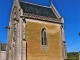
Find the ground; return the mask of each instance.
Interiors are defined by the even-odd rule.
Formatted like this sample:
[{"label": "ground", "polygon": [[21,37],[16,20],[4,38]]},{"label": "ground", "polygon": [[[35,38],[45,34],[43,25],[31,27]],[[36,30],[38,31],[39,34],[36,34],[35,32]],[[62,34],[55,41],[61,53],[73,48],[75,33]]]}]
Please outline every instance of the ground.
[{"label": "ground", "polygon": [[67,53],[68,57],[68,60],[79,60],[78,56],[78,52],[69,52],[71,53]]}]

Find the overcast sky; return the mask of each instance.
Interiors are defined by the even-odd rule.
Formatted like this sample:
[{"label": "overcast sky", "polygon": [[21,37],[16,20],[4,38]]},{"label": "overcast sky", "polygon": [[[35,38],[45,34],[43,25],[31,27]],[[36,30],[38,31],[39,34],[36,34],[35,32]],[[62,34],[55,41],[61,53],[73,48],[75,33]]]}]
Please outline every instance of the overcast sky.
[{"label": "overcast sky", "polygon": [[[52,0],[53,3],[60,14],[60,15],[64,17],[64,20],[65,24],[64,22],[65,30],[65,38],[67,45],[67,50],[68,52],[72,52],[76,51],[76,52],[80,51],[80,36],[78,36],[78,32],[80,32],[80,0]],[[5,29],[5,26],[8,26],[8,24],[10,17],[11,10],[12,8],[13,0],[0,0],[0,40],[5,43],[7,42],[7,29]],[[27,0],[25,1],[31,2],[42,5],[49,6],[50,6],[50,0]]]}]

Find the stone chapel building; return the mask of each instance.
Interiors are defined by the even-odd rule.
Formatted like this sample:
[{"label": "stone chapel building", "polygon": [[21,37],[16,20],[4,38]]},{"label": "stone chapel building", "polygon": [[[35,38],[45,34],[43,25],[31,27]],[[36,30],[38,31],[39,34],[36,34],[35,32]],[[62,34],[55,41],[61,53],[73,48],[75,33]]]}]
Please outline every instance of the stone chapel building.
[{"label": "stone chapel building", "polygon": [[64,21],[63,17],[60,16],[60,15],[52,3],[51,1],[50,7],[48,7],[40,5],[27,2],[16,0],[14,0],[14,1],[11,14],[10,19],[9,26],[7,27],[8,29],[8,37],[7,52],[7,58],[5,59],[10,60],[67,60],[66,45],[66,43],[64,37]]}]

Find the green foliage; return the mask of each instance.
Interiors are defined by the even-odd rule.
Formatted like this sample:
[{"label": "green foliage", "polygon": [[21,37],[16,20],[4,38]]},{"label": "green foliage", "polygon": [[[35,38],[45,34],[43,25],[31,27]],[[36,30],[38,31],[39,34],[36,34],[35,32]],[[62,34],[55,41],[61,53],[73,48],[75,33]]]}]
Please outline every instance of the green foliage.
[{"label": "green foliage", "polygon": [[78,60],[78,52],[69,52],[71,53],[67,53],[68,60]]}]

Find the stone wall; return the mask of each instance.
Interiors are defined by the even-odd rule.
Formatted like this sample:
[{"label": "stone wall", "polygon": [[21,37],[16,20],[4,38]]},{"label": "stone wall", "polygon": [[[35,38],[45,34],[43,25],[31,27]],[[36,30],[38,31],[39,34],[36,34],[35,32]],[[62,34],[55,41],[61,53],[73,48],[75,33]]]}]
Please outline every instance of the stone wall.
[{"label": "stone wall", "polygon": [[[62,52],[61,41],[61,37],[60,32],[61,34],[60,29],[60,24],[58,24],[46,22],[34,20],[29,19],[31,20],[27,19],[26,18],[27,24],[26,22],[27,27],[26,31],[26,35],[27,49],[27,60],[62,60]],[[48,41],[48,49],[47,47],[48,51],[47,52],[44,50],[41,44],[41,33],[40,33],[42,28],[46,28],[48,35],[47,37]]]},{"label": "stone wall", "polygon": [[6,60],[6,51],[0,51],[0,60]]}]

